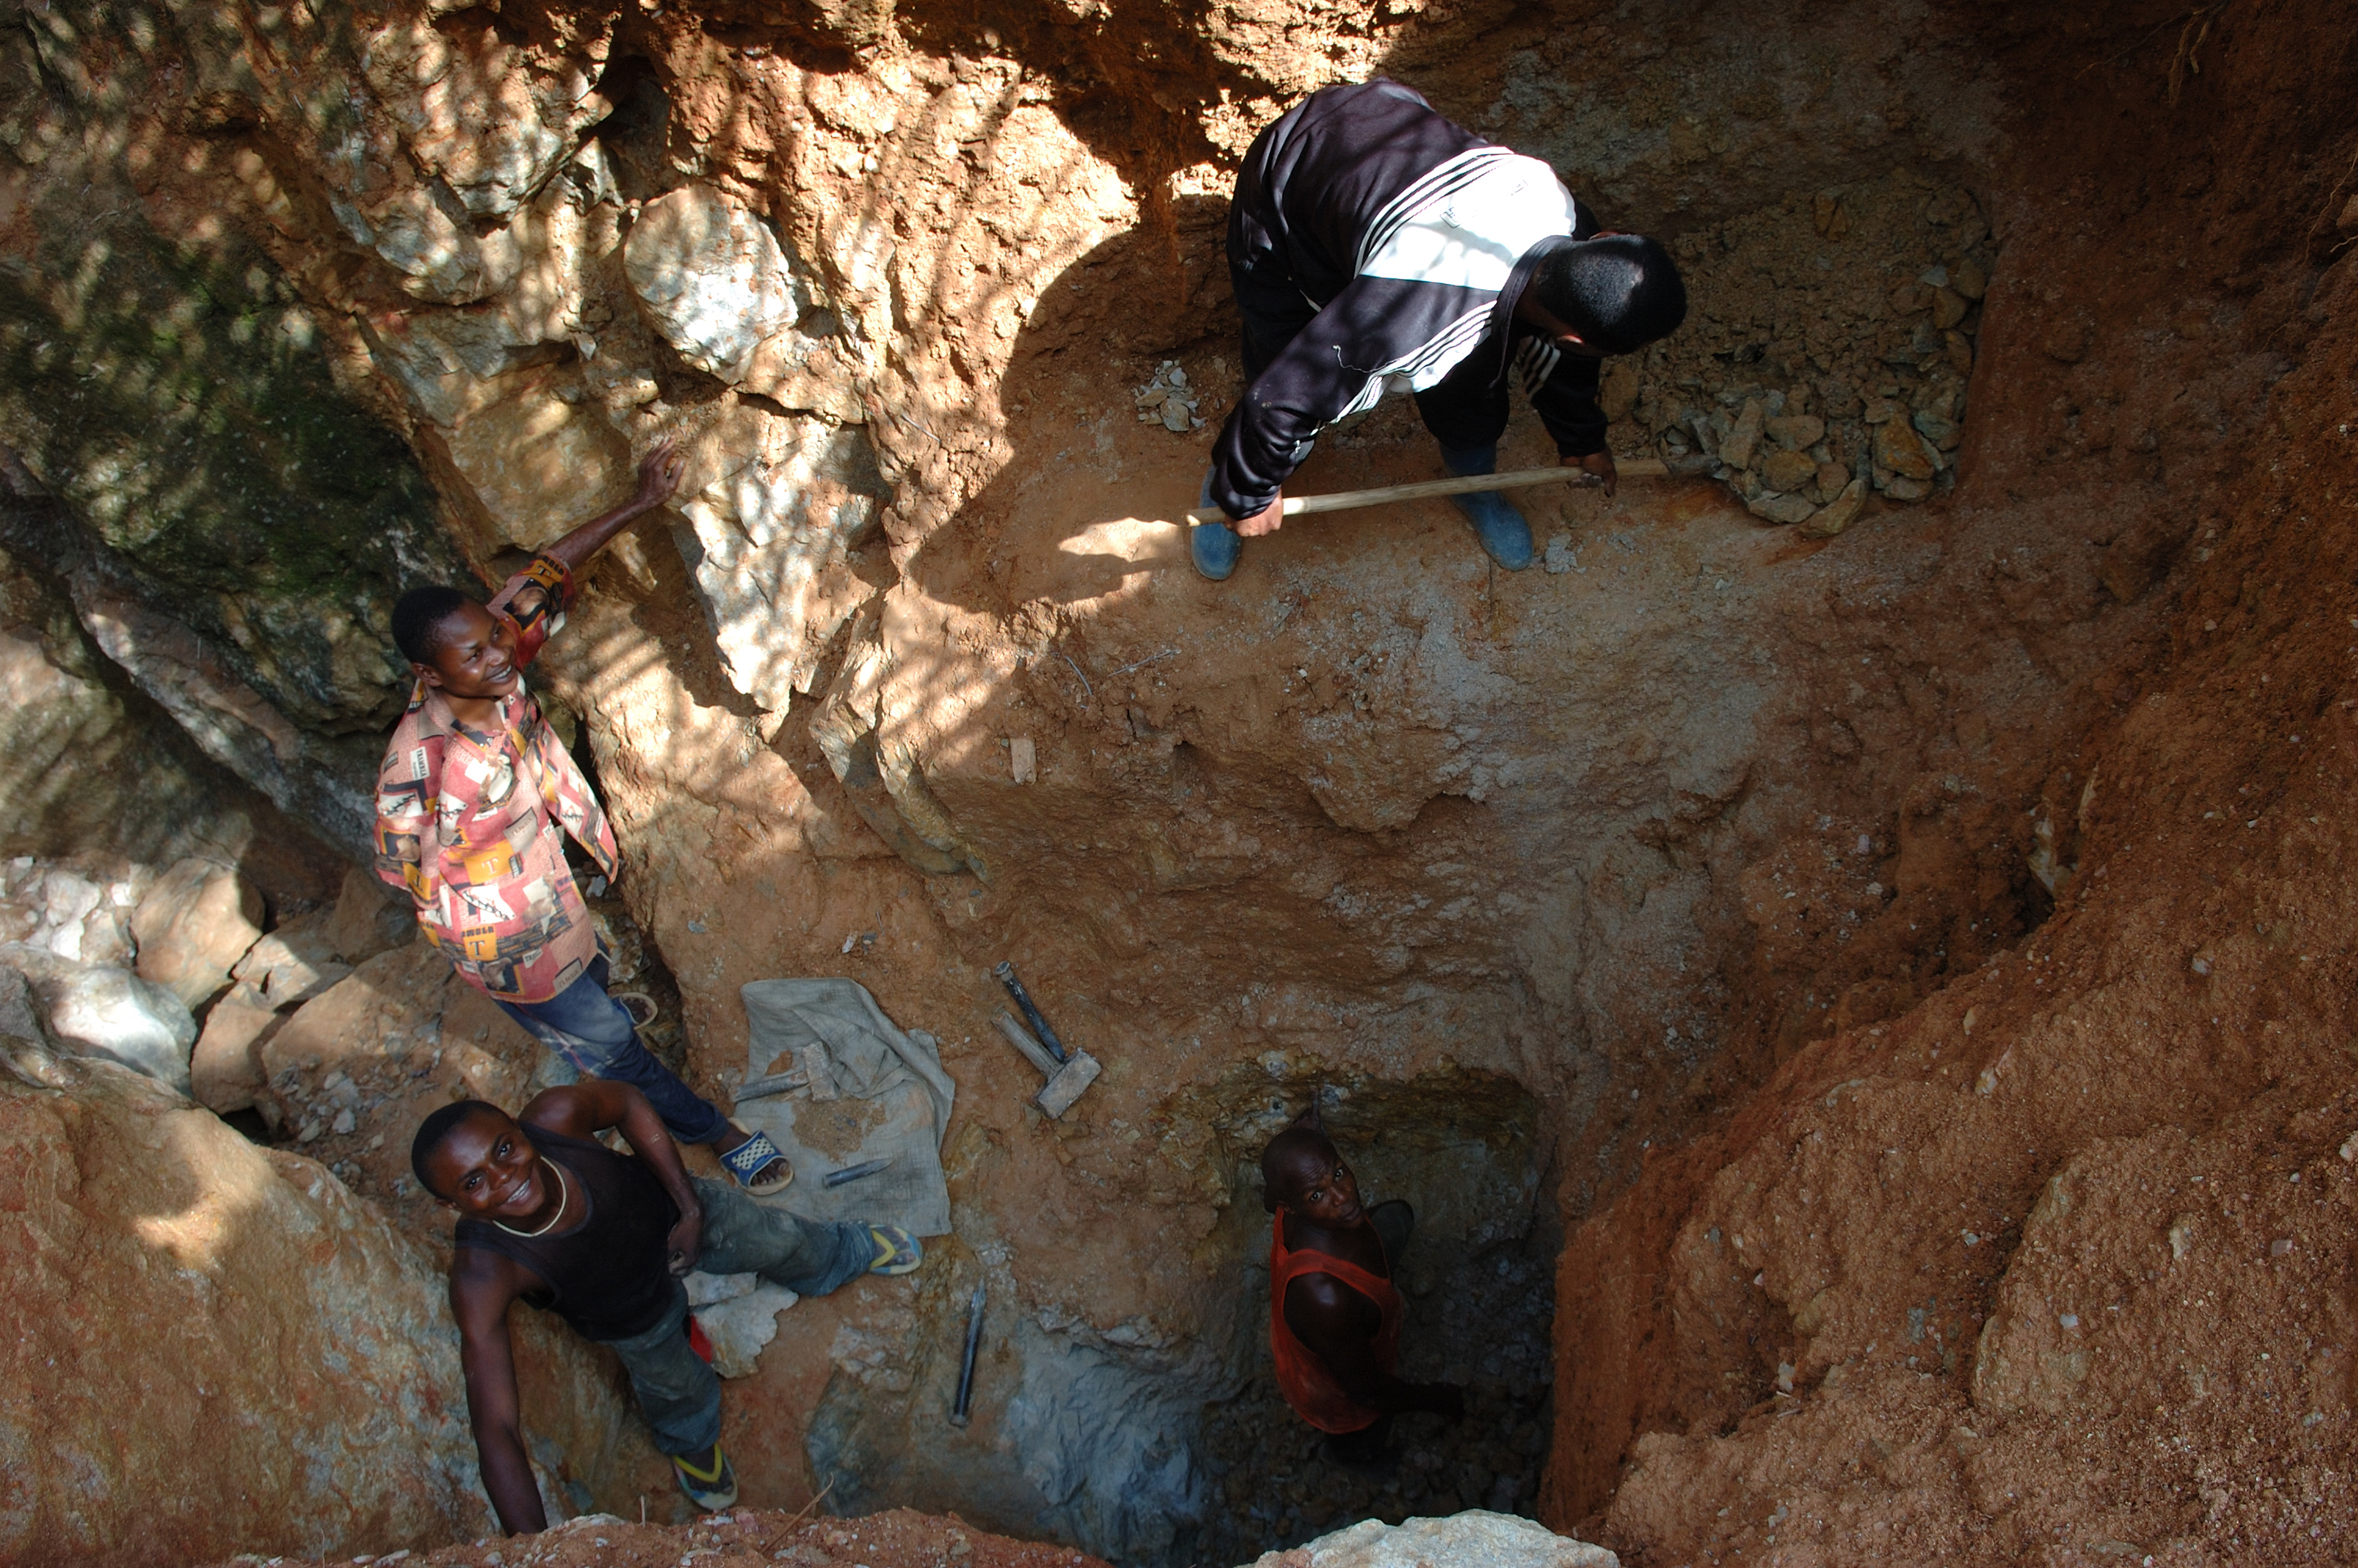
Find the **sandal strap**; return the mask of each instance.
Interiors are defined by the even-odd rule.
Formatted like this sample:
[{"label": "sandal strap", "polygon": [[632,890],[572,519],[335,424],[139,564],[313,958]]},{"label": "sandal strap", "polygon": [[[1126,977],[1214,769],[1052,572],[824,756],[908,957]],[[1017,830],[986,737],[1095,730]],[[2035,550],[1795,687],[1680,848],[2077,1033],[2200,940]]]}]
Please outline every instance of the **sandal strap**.
[{"label": "sandal strap", "polygon": [[728,1468],[727,1459],[719,1444],[716,1443],[712,1448],[713,1463],[709,1471],[699,1470],[681,1455],[670,1455],[672,1463],[684,1475],[694,1480],[708,1486],[719,1480]]},{"label": "sandal strap", "polygon": [[742,1182],[749,1183],[766,1165],[784,1157],[783,1153],[765,1131],[754,1130],[744,1142],[719,1157],[724,1164]]}]

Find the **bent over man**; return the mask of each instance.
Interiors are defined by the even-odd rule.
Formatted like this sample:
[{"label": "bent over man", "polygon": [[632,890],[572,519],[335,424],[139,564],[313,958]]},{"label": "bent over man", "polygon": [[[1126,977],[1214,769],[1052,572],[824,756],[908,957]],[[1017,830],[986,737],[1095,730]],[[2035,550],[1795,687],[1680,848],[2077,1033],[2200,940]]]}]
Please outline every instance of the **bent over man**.
[{"label": "bent over man", "polygon": [[[1617,478],[1596,399],[1600,358],[1631,351],[1676,330],[1686,314],[1685,287],[1668,252],[1650,238],[1604,232],[1545,163],[1484,142],[1437,114],[1411,88],[1380,80],[1320,90],[1261,132],[1238,174],[1227,242],[1249,384],[1219,433],[1202,499],[1235,521],[1193,527],[1190,551],[1198,571],[1216,581],[1231,575],[1245,538],[1274,532],[1282,524],[1282,487],[1326,426],[1371,406],[1389,390],[1410,389],[1453,475],[1494,473],[1511,378],[1521,383],[1566,463],[1611,493]],[[1521,570],[1533,557],[1529,525],[1498,492],[1453,497],[1498,565]]]},{"label": "bent over man", "polygon": [[1422,1411],[1456,1420],[1464,1413],[1463,1390],[1450,1383],[1413,1384],[1396,1376],[1403,1305],[1391,1276],[1413,1227],[1413,1211],[1399,1199],[1363,1208],[1355,1176],[1321,1128],[1314,1106],[1268,1144],[1261,1157],[1265,1206],[1273,1214],[1271,1261],[1271,1338],[1279,1388],[1297,1415],[1325,1433],[1327,1454],[1340,1463],[1365,1466],[1381,1461],[1393,1414]]},{"label": "bent over man", "polygon": [[620,873],[614,836],[592,789],[548,726],[521,676],[574,602],[574,573],[620,531],[669,500],[684,467],[674,442],[665,441],[642,461],[635,496],[546,546],[485,606],[454,587],[425,587],[405,593],[393,611],[393,633],[417,682],[380,766],[374,832],[377,875],[411,896],[418,922],[457,970],[577,1073],[635,1084],[681,1141],[710,1144],[731,1173],[758,1196],[784,1189],[794,1173],[769,1136],[738,1129],[644,1048],[630,1013],[607,993],[608,959],[566,861],[563,838],[569,832],[611,880]]},{"label": "bent over man", "polygon": [[[755,1202],[723,1184],[689,1176],[648,1098],[628,1084],[593,1082],[544,1091],[514,1118],[484,1101],[462,1100],[435,1110],[419,1126],[412,1146],[412,1167],[422,1186],[459,1215],[449,1281],[472,1426],[486,1488],[506,1531],[538,1532],[546,1521],[519,1430],[520,1411],[506,1315],[514,1300],[557,1314],[586,1337],[607,1345],[622,1360],[639,1404],[687,1496],[708,1512],[735,1502],[736,1478],[719,1443],[719,1382],[687,1338],[687,1298],[677,1276],[695,1267],[715,1273],[755,1272],[802,1295],[825,1295],[861,1273],[904,1274],[921,1266],[922,1247],[907,1230],[885,1225],[814,1222]],[[595,1140],[604,1130],[618,1130],[639,1157],[621,1156]]]}]

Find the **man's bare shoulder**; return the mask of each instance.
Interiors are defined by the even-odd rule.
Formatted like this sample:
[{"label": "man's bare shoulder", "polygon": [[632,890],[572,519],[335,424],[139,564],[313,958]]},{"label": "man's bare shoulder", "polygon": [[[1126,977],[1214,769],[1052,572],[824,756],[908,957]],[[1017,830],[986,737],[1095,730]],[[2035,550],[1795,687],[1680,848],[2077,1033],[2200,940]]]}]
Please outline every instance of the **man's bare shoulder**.
[{"label": "man's bare shoulder", "polygon": [[544,1090],[523,1107],[514,1119],[521,1127],[579,1139],[591,1138],[606,1123],[600,1119],[601,1098],[590,1086],[561,1086]]},{"label": "man's bare shoulder", "polygon": [[1372,1306],[1364,1294],[1333,1275],[1318,1271],[1306,1271],[1293,1277],[1286,1286],[1286,1306],[1290,1316],[1298,1307],[1323,1316],[1345,1311],[1355,1313]]},{"label": "man's bare shoulder", "polygon": [[454,1249],[449,1271],[449,1290],[453,1314],[464,1336],[503,1322],[508,1304],[535,1286],[538,1277],[516,1260],[491,1249],[460,1244]]}]

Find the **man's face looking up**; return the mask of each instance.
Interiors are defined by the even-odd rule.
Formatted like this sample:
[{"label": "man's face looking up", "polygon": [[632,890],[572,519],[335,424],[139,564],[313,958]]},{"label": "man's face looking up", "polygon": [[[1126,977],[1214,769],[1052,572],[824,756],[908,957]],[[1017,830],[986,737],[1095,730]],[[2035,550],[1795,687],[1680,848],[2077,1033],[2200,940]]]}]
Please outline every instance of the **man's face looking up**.
[{"label": "man's face looking up", "polygon": [[435,625],[440,640],[432,663],[414,665],[426,684],[459,699],[500,699],[514,691],[518,676],[514,660],[515,633],[510,622],[472,602],[460,606]]},{"label": "man's face looking up", "polygon": [[519,1125],[507,1116],[477,1115],[457,1125],[427,1161],[435,1196],[443,1204],[472,1218],[520,1220],[535,1216],[553,1194],[538,1152]]},{"label": "man's face looking up", "polygon": [[1290,1170],[1292,1192],[1284,1199],[1285,1206],[1306,1221],[1325,1228],[1347,1228],[1357,1225],[1365,1218],[1354,1174],[1330,1144],[1322,1149],[1304,1151],[1296,1156]]}]

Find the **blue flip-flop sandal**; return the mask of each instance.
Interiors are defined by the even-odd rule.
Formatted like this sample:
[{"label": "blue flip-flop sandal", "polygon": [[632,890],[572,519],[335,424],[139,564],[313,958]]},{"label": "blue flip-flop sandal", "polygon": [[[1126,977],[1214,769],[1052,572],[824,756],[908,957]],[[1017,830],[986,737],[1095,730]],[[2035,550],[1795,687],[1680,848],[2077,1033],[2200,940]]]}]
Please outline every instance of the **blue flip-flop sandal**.
[{"label": "blue flip-flop sandal", "polygon": [[[784,1190],[794,1180],[793,1168],[766,1132],[755,1130],[738,1147],[719,1156],[725,1168],[750,1195],[760,1197]],[[756,1184],[752,1178],[766,1166],[775,1163],[784,1173]]]}]

